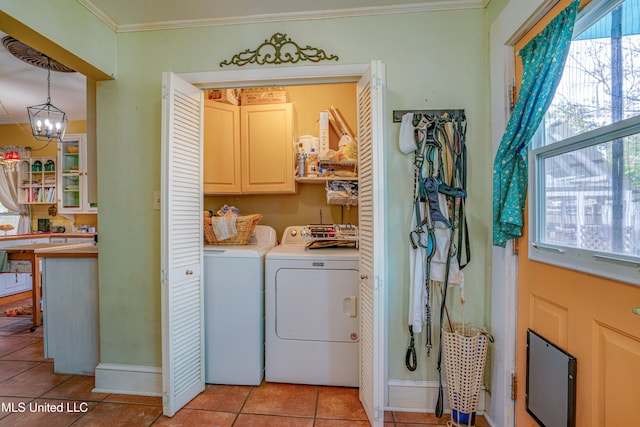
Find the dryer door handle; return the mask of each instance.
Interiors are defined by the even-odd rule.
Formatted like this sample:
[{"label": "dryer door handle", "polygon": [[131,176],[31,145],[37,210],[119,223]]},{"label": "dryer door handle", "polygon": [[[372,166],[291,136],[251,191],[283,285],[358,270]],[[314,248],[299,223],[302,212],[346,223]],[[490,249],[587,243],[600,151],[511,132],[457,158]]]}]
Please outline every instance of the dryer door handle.
[{"label": "dryer door handle", "polygon": [[355,296],[349,296],[344,299],[343,304],[343,311],[345,315],[349,315],[350,317],[355,318],[357,317],[357,297]]}]

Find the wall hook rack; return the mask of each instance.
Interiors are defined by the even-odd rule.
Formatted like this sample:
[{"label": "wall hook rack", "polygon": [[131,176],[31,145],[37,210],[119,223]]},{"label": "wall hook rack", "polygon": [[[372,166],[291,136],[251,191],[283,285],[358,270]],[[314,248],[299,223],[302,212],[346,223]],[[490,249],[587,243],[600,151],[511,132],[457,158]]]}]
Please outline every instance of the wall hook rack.
[{"label": "wall hook rack", "polygon": [[407,113],[411,113],[416,114],[432,116],[442,116],[447,114],[451,117],[456,117],[465,118],[465,109],[434,109],[432,110],[393,110],[393,122],[398,123],[402,121],[402,116]]}]

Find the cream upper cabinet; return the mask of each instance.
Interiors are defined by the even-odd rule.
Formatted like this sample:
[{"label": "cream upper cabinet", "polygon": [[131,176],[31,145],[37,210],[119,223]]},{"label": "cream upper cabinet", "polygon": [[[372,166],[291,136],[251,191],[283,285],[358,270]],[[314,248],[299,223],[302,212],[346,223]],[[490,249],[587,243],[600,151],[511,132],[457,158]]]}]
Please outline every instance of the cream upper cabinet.
[{"label": "cream upper cabinet", "polygon": [[291,103],[241,106],[241,125],[242,193],[295,193],[293,146],[293,108]]},{"label": "cream upper cabinet", "polygon": [[204,104],[204,148],[203,181],[205,194],[218,193],[241,193],[241,188],[240,182],[241,178],[240,135],[240,116],[239,107],[214,101],[206,100]]},{"label": "cream upper cabinet", "polygon": [[235,106],[214,101],[205,101],[204,124],[204,194],[244,193],[295,193],[293,148],[293,107],[291,103],[241,106]]}]

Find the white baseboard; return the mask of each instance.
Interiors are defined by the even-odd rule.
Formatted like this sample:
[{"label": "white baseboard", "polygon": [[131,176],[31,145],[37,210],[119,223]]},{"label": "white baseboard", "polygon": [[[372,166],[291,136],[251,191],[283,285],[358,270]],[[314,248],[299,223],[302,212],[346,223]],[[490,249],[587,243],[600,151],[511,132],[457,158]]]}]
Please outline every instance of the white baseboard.
[{"label": "white baseboard", "polygon": [[95,387],[92,392],[103,393],[109,393],[139,395],[158,396],[162,396],[162,369],[158,367],[112,364],[100,363],[95,370]]},{"label": "white baseboard", "polygon": [[[438,397],[439,385],[438,381],[388,380],[388,407],[385,409],[393,411],[434,413]],[[485,409],[485,403],[487,396],[486,390],[483,388],[478,407],[477,414],[483,414]],[[445,413],[450,413],[450,409],[446,384],[444,384],[443,390],[444,404],[443,408]]]}]

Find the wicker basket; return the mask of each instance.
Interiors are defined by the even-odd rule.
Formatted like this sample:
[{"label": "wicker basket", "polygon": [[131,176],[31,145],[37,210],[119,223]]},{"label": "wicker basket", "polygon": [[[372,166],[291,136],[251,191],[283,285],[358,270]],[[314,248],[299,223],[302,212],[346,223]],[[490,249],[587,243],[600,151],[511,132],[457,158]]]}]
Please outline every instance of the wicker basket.
[{"label": "wicker basket", "polygon": [[452,410],[452,419],[450,425],[461,426],[475,426],[475,413],[478,407],[483,379],[488,343],[491,338],[485,329],[477,327],[467,323],[454,323],[450,326],[445,324],[443,331],[442,343],[444,351],[449,403]]},{"label": "wicker basket", "polygon": [[236,226],[237,234],[233,237],[221,241],[216,238],[211,222],[211,217],[204,216],[204,233],[205,241],[209,244],[240,245],[247,245],[250,239],[256,226],[263,217],[261,214],[252,214],[254,215],[238,216],[236,219]]}]

